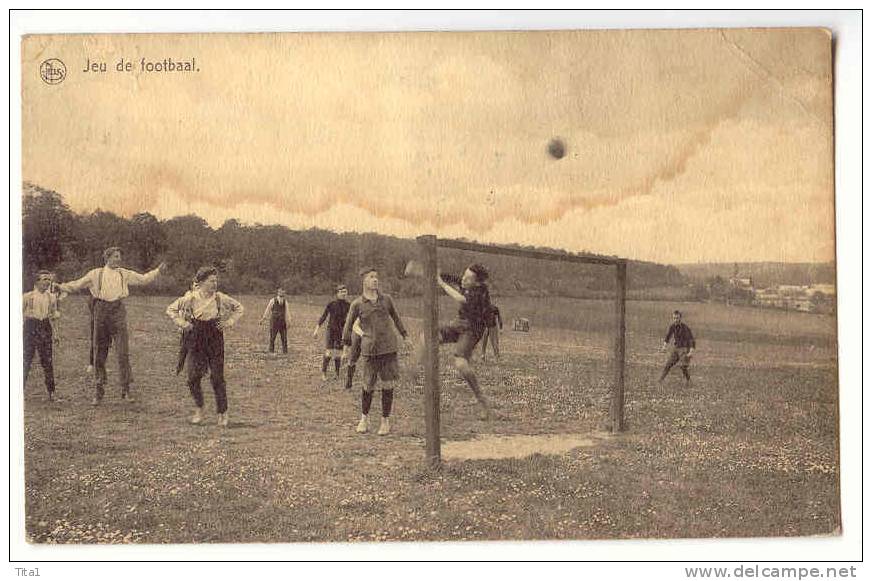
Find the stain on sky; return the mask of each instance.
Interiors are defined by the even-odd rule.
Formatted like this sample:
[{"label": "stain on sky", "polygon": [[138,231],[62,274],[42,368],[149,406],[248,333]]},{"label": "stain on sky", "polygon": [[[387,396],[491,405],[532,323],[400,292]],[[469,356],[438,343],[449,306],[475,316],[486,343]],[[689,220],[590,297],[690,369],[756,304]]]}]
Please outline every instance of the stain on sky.
[{"label": "stain on sky", "polygon": [[[363,215],[372,218],[366,225],[390,234],[432,230],[486,240],[511,228],[519,243],[548,242],[568,249],[621,250],[622,239],[609,243],[616,248],[596,248],[597,228],[544,232],[539,228],[590,215],[647,233],[662,227],[662,215],[679,213],[680,223],[711,217],[727,236],[733,220],[752,225],[759,213],[713,217],[709,199],[723,208],[740,206],[739,196],[750,190],[764,203],[793,209],[785,225],[799,214],[808,231],[795,237],[819,235],[829,217],[819,206],[832,192],[830,70],[828,43],[817,31],[671,31],[386,35],[252,35],[221,39],[213,34],[172,37],[177,52],[208,55],[213,65],[192,82],[136,75],[125,82],[116,78],[86,79],[74,74],[54,93],[29,76],[24,79],[23,179],[61,192],[77,212],[100,208],[128,215],[149,210],[164,218],[195,211],[214,224],[218,217],[298,225],[329,218],[334,229],[358,230]],[[167,37],[121,35],[86,43],[67,37],[29,37],[22,48],[24,68],[40,54],[59,54],[72,64],[101,50],[109,55],[132,51],[166,51]],[[227,68],[243,54],[270,67],[269,83],[257,68]],[[759,245],[766,248],[766,224],[758,223]],[[336,208],[356,208],[345,223]]]}]

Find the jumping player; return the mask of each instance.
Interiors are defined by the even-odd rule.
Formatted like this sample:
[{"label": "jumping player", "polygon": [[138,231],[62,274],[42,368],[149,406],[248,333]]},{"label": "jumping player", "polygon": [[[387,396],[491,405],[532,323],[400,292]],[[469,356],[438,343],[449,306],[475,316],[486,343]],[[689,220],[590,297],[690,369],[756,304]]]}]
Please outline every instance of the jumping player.
[{"label": "jumping player", "polygon": [[330,360],[333,359],[336,377],[339,378],[342,355],[342,333],[350,307],[347,297],[348,292],[346,285],[339,285],[335,292],[335,299],[326,305],[325,309],[318,321],[313,333],[313,337],[317,337],[320,328],[327,320],[327,326],[325,334],[325,352],[322,359],[322,381],[326,382],[328,379],[327,372]]},{"label": "jumping player", "polygon": [[379,378],[382,382],[382,417],[378,435],[386,435],[390,433],[390,418],[394,393],[393,384],[399,377],[399,368],[397,358],[398,346],[394,326],[405,341],[407,333],[389,295],[380,293],[378,287],[378,273],[376,269],[367,267],[361,270],[363,281],[363,294],[352,302],[343,328],[343,342],[347,350],[352,344],[354,324],[359,320],[362,333],[361,342],[361,356],[364,362],[364,384],[362,392],[362,414],[356,429],[357,433],[366,433],[369,428],[368,416],[371,406],[374,387]]},{"label": "jumping player", "polygon": [[682,313],[676,309],[673,313],[673,321],[668,330],[662,346],[662,350],[666,350],[669,346],[670,340],[673,340],[673,347],[662,372],[659,381],[661,385],[671,369],[676,363],[680,363],[680,367],[685,379],[685,384],[689,385],[691,380],[689,372],[690,359],[695,349],[695,340],[690,329],[686,324],[682,322]]},{"label": "jumping player", "polygon": [[202,410],[204,403],[201,385],[201,381],[207,370],[210,372],[210,380],[214,391],[219,425],[226,428],[229,424],[228,407],[224,374],[224,330],[230,328],[237,322],[244,312],[243,306],[233,298],[217,291],[218,283],[218,270],[213,267],[201,267],[194,278],[199,288],[176,300],[167,309],[167,314],[181,328],[189,332],[189,357],[187,382],[195,404],[195,409],[190,421],[194,424],[202,423]]},{"label": "jumping player", "polygon": [[287,341],[287,325],[290,320],[290,310],[285,296],[285,292],[280,286],[276,291],[276,296],[270,300],[259,322],[261,326],[269,316],[270,320],[270,332],[269,353],[275,353],[275,336],[280,335],[283,353],[288,354]]},{"label": "jumping player", "polygon": [[447,294],[459,304],[458,317],[448,325],[440,327],[440,343],[455,343],[454,356],[454,366],[469,386],[482,408],[482,415],[486,420],[493,417],[491,407],[479,387],[476,375],[470,365],[469,360],[477,344],[484,334],[487,324],[487,316],[491,306],[487,281],[489,274],[486,268],[480,264],[473,264],[466,269],[461,277],[437,274],[437,282]]}]

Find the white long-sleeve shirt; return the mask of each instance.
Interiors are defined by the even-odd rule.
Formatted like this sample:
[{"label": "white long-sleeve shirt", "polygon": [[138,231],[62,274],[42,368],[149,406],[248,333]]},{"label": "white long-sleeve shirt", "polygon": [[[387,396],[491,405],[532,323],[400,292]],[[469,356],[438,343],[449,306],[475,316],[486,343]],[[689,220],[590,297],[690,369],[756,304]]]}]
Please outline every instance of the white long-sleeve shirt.
[{"label": "white long-sleeve shirt", "polygon": [[129,286],[135,286],[148,285],[156,279],[160,272],[157,268],[145,274],[141,274],[125,268],[111,268],[106,266],[93,269],[81,278],[58,286],[65,292],[73,292],[88,288],[94,298],[110,302],[119,300],[129,296]]},{"label": "white long-sleeve shirt", "polygon": [[244,313],[244,307],[235,299],[225,294],[217,292],[208,297],[204,296],[200,290],[190,291],[167,307],[166,314],[180,327],[186,327],[191,319],[206,321],[216,319],[224,321],[225,326],[233,326]]}]

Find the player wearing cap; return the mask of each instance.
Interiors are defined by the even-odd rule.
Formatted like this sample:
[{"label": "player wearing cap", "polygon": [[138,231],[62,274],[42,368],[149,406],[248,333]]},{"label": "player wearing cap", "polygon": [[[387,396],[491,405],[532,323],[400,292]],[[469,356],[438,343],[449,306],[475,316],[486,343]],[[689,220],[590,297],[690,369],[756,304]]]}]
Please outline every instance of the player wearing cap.
[{"label": "player wearing cap", "polygon": [[395,329],[406,340],[407,333],[390,296],[379,291],[378,273],[376,269],[368,267],[361,270],[363,290],[361,296],[352,302],[345,323],[342,336],[344,345],[349,349],[352,345],[355,323],[359,321],[362,333],[361,342],[361,357],[363,361],[364,384],[362,394],[362,414],[356,429],[357,433],[367,433],[369,426],[368,415],[371,407],[373,391],[378,380],[382,380],[382,419],[378,434],[385,435],[390,433],[390,416],[392,409],[394,391],[393,384],[399,377],[399,369],[397,357],[398,345]]},{"label": "player wearing cap", "polygon": [[55,394],[55,382],[53,370],[53,344],[58,338],[54,336],[53,325],[60,317],[59,302],[59,295],[52,292],[53,276],[51,272],[44,270],[37,272],[33,290],[23,295],[24,336],[24,378],[25,384],[35,354],[38,353],[44,374],[44,379],[49,401],[61,401]]}]

